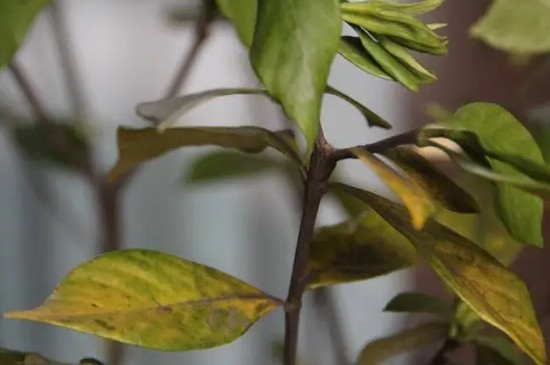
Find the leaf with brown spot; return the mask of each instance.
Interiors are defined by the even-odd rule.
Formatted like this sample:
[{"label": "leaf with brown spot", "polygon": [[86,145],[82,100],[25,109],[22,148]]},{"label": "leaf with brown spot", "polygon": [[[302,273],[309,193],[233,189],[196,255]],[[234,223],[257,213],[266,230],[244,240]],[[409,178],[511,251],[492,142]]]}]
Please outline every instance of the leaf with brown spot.
[{"label": "leaf with brown spot", "polygon": [[146,250],[133,249],[106,253],[79,266],[66,276],[58,287],[40,307],[29,311],[6,313],[5,317],[44,322],[85,332],[126,343],[144,347],[169,351],[179,351],[214,347],[230,342],[244,334],[253,323],[276,306],[280,305],[281,301],[270,296],[242,281],[217,270],[167,254]]},{"label": "leaf with brown spot", "polygon": [[242,127],[197,127],[171,128],[161,133],[155,128],[133,129],[121,127],[118,129],[117,136],[119,159],[117,163],[109,173],[109,179],[113,181],[142,163],[161,156],[166,153],[185,146],[217,146],[237,149],[244,152],[253,153],[258,153],[269,147],[275,148],[297,163],[301,165],[301,158],[296,146],[293,133],[289,130],[274,132],[258,127],[244,126]]},{"label": "leaf with brown spot", "polygon": [[409,241],[371,209],[366,209],[360,217],[337,225],[318,229],[311,244],[310,253],[308,264],[311,279],[307,286],[311,289],[336,284],[368,279],[412,266],[416,261],[416,251]]},{"label": "leaf with brown spot", "polygon": [[506,333],[511,339],[539,365],[546,364],[546,352],[544,340],[535,314],[529,292],[524,283],[512,272],[476,244],[432,219],[428,220],[422,230],[416,230],[408,219],[406,209],[401,205],[372,193],[342,184],[332,184],[333,188],[344,191],[362,200],[411,241],[436,272],[455,293],[473,310],[483,319]]}]

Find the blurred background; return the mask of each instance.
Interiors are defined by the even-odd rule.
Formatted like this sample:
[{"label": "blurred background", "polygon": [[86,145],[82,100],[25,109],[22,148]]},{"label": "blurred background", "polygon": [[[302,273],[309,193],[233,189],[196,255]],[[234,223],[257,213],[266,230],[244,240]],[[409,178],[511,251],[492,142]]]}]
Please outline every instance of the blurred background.
[{"label": "blurred background", "polygon": [[[185,148],[143,165],[114,198],[109,189],[98,188],[78,171],[29,156],[13,128],[31,126],[35,114],[12,72],[6,69],[0,75],[0,265],[0,312],[34,307],[41,303],[70,269],[104,251],[119,248],[150,248],[170,253],[220,269],[277,296],[286,296],[298,227],[300,203],[293,188],[279,171],[269,170],[248,178],[193,184],[185,180],[186,171],[197,157],[212,150],[207,148]],[[228,21],[217,20],[200,30],[193,15],[194,2],[170,0],[58,0],[40,15],[15,59],[46,114],[56,121],[78,125],[87,134],[95,170],[105,172],[117,161],[116,130],[119,125],[142,127],[149,125],[134,114],[136,103],[158,99],[166,94],[200,32],[204,40],[179,93],[186,93],[221,87],[255,87],[259,84],[250,67],[246,52]],[[399,85],[368,76],[337,56],[329,82],[368,106],[395,126],[391,131],[369,129],[358,111],[328,95],[323,106],[323,127],[328,141],[339,147],[368,143],[432,121],[428,106],[435,104],[453,110],[466,102],[482,100],[502,104],[534,130],[544,150],[550,93],[550,63],[549,58],[509,56],[468,37],[468,29],[488,7],[489,1],[448,1],[430,17],[432,21],[450,23],[444,32],[450,39],[450,51],[446,57],[424,59],[438,73],[438,82],[424,86],[414,95]],[[410,325],[418,318],[381,312],[388,300],[398,293],[412,289],[438,295],[446,295],[444,288],[427,269],[420,267],[364,282],[336,286],[321,294],[307,295],[301,330],[300,356],[304,364],[350,364],[367,342]],[[14,320],[0,320],[1,347],[39,352],[54,359],[75,362],[86,355],[106,360],[118,352],[121,364],[278,364],[274,345],[283,339],[283,311],[274,309],[234,343],[206,351],[163,353],[125,345],[121,351],[92,336],[46,325]],[[254,96],[234,96],[216,99],[188,113],[178,122],[183,125],[256,125],[274,129],[288,126],[279,108],[263,98]],[[529,249],[513,263],[532,291],[544,330],[549,328],[550,295],[546,293],[548,250]],[[381,182],[358,161],[346,161],[338,173],[347,180],[389,194]],[[346,216],[336,201],[324,201],[317,225],[341,222]],[[425,363],[433,354],[432,347],[418,354],[398,357],[391,364]],[[483,187],[449,170],[460,181],[483,194]],[[494,227],[495,237],[501,227]]]}]

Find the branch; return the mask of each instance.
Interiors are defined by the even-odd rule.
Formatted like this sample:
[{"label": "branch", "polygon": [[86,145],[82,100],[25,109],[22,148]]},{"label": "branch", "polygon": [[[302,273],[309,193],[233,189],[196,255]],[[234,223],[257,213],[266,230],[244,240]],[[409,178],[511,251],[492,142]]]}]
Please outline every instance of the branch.
[{"label": "branch", "polygon": [[12,60],[8,67],[14,77],[22,92],[32,108],[37,117],[39,122],[46,124],[51,123],[38,97],[29,81],[21,67],[16,60]]},{"label": "branch", "polygon": [[307,285],[307,264],[309,256],[309,248],[313,235],[314,227],[322,196],[324,192],[326,183],[335,166],[335,160],[330,156],[334,151],[324,138],[322,132],[320,132],[312,154],[305,187],[303,209],[289,290],[285,308],[285,338],[284,365],[296,365],[299,322],[301,305],[301,299]]},{"label": "branch", "polygon": [[187,79],[201,49],[209,35],[210,26],[214,16],[214,10],[209,5],[205,5],[201,16],[198,20],[195,27],[195,39],[192,46],[184,58],[166,94],[166,98],[175,97]]},{"label": "branch", "polygon": [[372,153],[379,153],[396,146],[407,144],[413,144],[417,142],[419,130],[415,129],[410,131],[387,138],[370,144],[340,149],[336,149],[331,156],[337,161],[345,159],[356,159],[357,157],[353,154],[352,150],[356,148],[363,148],[367,150]]}]

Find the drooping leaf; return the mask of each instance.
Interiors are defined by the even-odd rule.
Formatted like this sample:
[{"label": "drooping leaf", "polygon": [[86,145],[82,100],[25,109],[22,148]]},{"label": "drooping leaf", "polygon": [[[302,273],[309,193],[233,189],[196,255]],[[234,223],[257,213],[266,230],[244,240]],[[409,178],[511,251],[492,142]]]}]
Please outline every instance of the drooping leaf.
[{"label": "drooping leaf", "polygon": [[418,83],[415,77],[410,70],[409,70],[389,53],[376,41],[372,37],[372,36],[359,27],[354,27],[364,48],[380,66],[383,70],[395,80],[414,92],[418,90]]},{"label": "drooping leaf", "polygon": [[[515,117],[498,105],[487,103],[472,103],[461,108],[451,117],[447,121],[425,126],[419,139],[434,137],[446,137],[456,142],[469,154],[483,163],[488,161],[493,171],[509,175],[524,176],[520,171],[510,165],[494,158],[495,154],[508,158],[512,155],[518,155],[537,163],[544,163],[541,153],[536,143],[528,132]],[[538,197],[524,191],[507,183],[496,183],[497,190],[496,203],[500,217],[513,238],[521,242],[542,246],[541,226],[543,207],[542,200]],[[494,157],[487,157],[488,152]]]},{"label": "drooping leaf", "polygon": [[550,34],[550,3],[546,0],[523,0],[520,2],[513,0],[496,0],[491,3],[489,10],[473,26],[470,31],[473,36],[482,40],[492,47],[505,51],[517,54],[533,54],[550,52],[550,39],[547,34]]},{"label": "drooping leaf", "polygon": [[14,136],[18,146],[27,157],[38,162],[43,162],[67,168],[82,169],[87,167],[88,144],[83,133],[70,124],[57,124],[50,123],[28,126],[24,126],[18,127],[13,130]]},{"label": "drooping leaf", "polygon": [[529,293],[524,283],[513,273],[474,243],[433,220],[428,220],[422,230],[415,229],[408,218],[406,209],[402,206],[378,195],[342,184],[334,184],[333,187],[347,192],[362,200],[376,211],[396,229],[411,241],[436,272],[446,283],[464,302],[486,321],[504,332],[539,365],[546,365],[546,353],[544,340],[535,315]]},{"label": "drooping leaf", "polygon": [[340,91],[330,86],[327,86],[326,93],[336,96],[344,100],[352,105],[358,109],[365,118],[370,127],[377,126],[386,129],[390,129],[392,128],[391,124],[390,124],[377,114],[356,100]]},{"label": "drooping leaf", "polygon": [[256,73],[272,97],[279,101],[289,118],[296,122],[304,134],[309,150],[317,136],[322,98],[326,88],[330,67],[338,49],[342,25],[337,0],[258,0],[258,15],[253,43],[250,53],[251,62]]},{"label": "drooping leaf", "polygon": [[393,357],[406,352],[422,347],[428,346],[445,338],[448,330],[448,325],[443,323],[427,323],[392,336],[376,340],[368,344],[364,347],[355,364],[358,365],[373,365],[384,364]]},{"label": "drooping leaf", "polygon": [[464,190],[450,178],[434,166],[434,165],[419,154],[408,148],[404,147],[396,147],[389,150],[384,151],[383,155],[398,165],[409,177],[415,181],[436,200],[442,203],[445,208],[461,213],[474,213],[479,212],[479,207],[473,197]]},{"label": "drooping leaf", "polygon": [[300,161],[300,157],[294,146],[293,133],[288,130],[273,132],[257,127],[201,127],[171,128],[162,133],[157,132],[156,128],[132,129],[120,127],[117,133],[117,137],[119,153],[119,159],[117,163],[109,173],[109,178],[112,182],[122,175],[130,171],[141,163],[153,159],[178,148],[186,146],[200,146],[213,145],[240,150],[244,152],[255,153],[261,152],[268,146],[276,149],[289,157],[296,162]]},{"label": "drooping leaf", "polygon": [[24,40],[28,29],[42,8],[49,3],[49,0],[28,0],[24,1],[18,0],[2,0],[0,3],[0,71],[10,62],[14,54]]},{"label": "drooping leaf", "polygon": [[380,36],[378,39],[381,46],[389,53],[402,63],[406,67],[407,67],[416,78],[418,83],[431,83],[437,79],[434,73],[428,70],[419,63],[412,55],[407,52],[406,48],[387,37]]},{"label": "drooping leaf", "polygon": [[340,47],[338,51],[340,55],[359,68],[370,74],[387,80],[393,80],[393,78],[383,71],[371,55],[364,50],[360,40],[358,37],[344,36],[341,39]]},{"label": "drooping leaf", "polygon": [[318,287],[367,279],[382,275],[411,266],[416,262],[416,253],[414,248],[407,239],[394,229],[376,213],[370,209],[366,209],[359,217],[337,225],[318,229],[311,244],[308,265],[310,280],[308,287],[313,289]]},{"label": "drooping leaf", "polygon": [[356,148],[352,151],[356,156],[366,163],[375,171],[388,187],[394,191],[402,200],[409,210],[411,222],[416,229],[421,229],[427,220],[437,210],[430,196],[414,181],[410,179],[406,179],[398,174],[398,173],[364,149]]},{"label": "drooping leaf", "polygon": [[256,20],[257,0],[216,0],[218,7],[225,16],[233,22],[240,38],[246,47],[250,47],[252,43],[254,33],[254,29]]},{"label": "drooping leaf", "polygon": [[201,92],[189,94],[182,96],[141,103],[137,105],[136,110],[137,114],[143,118],[157,125],[160,131],[172,126],[179,118],[192,109],[217,97],[233,95],[266,95],[266,91],[262,89],[236,88],[221,88],[208,90]]},{"label": "drooping leaf", "polygon": [[[484,336],[480,335],[473,339],[473,343],[476,345],[478,352],[478,359],[477,363],[480,365],[526,365],[527,363],[520,353],[518,351],[513,343],[507,338],[501,335],[486,335]],[[484,362],[480,362],[481,359]]]},{"label": "drooping leaf", "polygon": [[435,48],[446,45],[446,38],[437,34],[424,23],[415,16],[399,10],[389,9],[382,9],[385,7],[384,2],[380,1],[374,2],[368,1],[366,2],[345,2],[340,5],[342,12],[342,18],[348,22],[364,28],[370,32],[380,35],[392,37],[397,43],[402,44],[401,40],[421,46]]},{"label": "drooping leaf", "polygon": [[238,152],[222,150],[224,151],[216,151],[200,157],[193,162],[186,172],[185,181],[193,183],[200,183],[252,176],[270,169],[282,167],[283,163],[270,157],[245,154]]},{"label": "drooping leaf", "polygon": [[410,293],[403,293],[399,294],[393,298],[391,300],[384,309],[384,311],[393,312],[403,312],[426,313],[438,315],[447,318],[451,315],[451,308],[449,304],[438,298],[421,293],[412,292]]},{"label": "drooping leaf", "polygon": [[130,344],[149,348],[173,351],[179,351],[214,347],[230,342],[242,335],[257,320],[281,302],[244,282],[212,268],[155,251],[133,249],[106,253],[75,268],[40,307],[28,311],[7,313],[5,317],[44,322],[93,334]]}]

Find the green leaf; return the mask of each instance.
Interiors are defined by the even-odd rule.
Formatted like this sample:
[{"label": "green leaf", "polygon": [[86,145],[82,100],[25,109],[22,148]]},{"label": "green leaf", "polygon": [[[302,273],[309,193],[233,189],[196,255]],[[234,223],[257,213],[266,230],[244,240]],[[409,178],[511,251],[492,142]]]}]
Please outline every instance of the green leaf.
[{"label": "green leaf", "polygon": [[39,321],[98,335],[103,337],[138,346],[169,351],[179,351],[214,347],[230,342],[239,337],[259,318],[282,303],[240,280],[212,268],[155,251],[134,249],[109,252],[82,264],[69,273],[41,307],[28,311],[6,313],[5,317]]},{"label": "green leaf", "polygon": [[443,323],[427,323],[392,336],[376,340],[366,345],[363,349],[355,365],[373,365],[384,364],[388,360],[400,354],[422,347],[428,346],[437,342],[445,338],[448,330],[448,325]]},{"label": "green leaf", "polygon": [[435,48],[446,45],[446,38],[437,34],[424,23],[413,15],[409,14],[400,10],[384,9],[384,2],[368,2],[346,2],[341,4],[342,18],[346,21],[352,24],[363,27],[370,32],[382,35],[393,37],[397,43],[401,43],[401,39],[407,42],[413,43],[421,46]]},{"label": "green leaf", "polygon": [[452,314],[450,305],[442,300],[438,298],[421,293],[410,292],[412,293],[401,293],[396,296],[388,303],[384,309],[384,311],[393,312],[403,312],[426,313],[438,315],[447,318]]},{"label": "green leaf", "polygon": [[273,132],[257,127],[201,127],[171,128],[162,133],[158,132],[156,128],[133,129],[119,127],[117,135],[119,154],[119,159],[117,163],[109,173],[109,178],[112,182],[141,163],[161,156],[166,153],[185,146],[199,146],[214,145],[227,148],[232,148],[251,153],[257,153],[262,151],[267,147],[273,147],[287,156],[297,163],[302,160],[295,148],[293,133],[288,130]]},{"label": "green leaf", "polygon": [[372,111],[356,100],[336,89],[330,86],[327,86],[326,93],[336,96],[344,100],[352,105],[358,109],[365,118],[369,126],[377,126],[381,128],[388,129],[392,128],[391,124],[390,124],[377,114]]},{"label": "green leaf", "polygon": [[383,71],[371,55],[364,50],[360,40],[358,37],[344,36],[341,39],[340,47],[338,51],[340,55],[359,68],[370,74],[387,80],[393,80],[393,78]]},{"label": "green leaf", "polygon": [[234,23],[238,34],[243,43],[246,47],[250,47],[252,43],[256,20],[257,0],[216,0],[217,5],[223,14]]},{"label": "green leaf", "polygon": [[57,124],[49,123],[35,125],[18,127],[13,130],[14,136],[18,146],[23,153],[29,158],[35,161],[47,163],[66,168],[81,169],[87,168],[89,149],[86,138],[83,133],[70,124]]},{"label": "green leaf", "polygon": [[305,137],[309,152],[318,134],[322,98],[326,88],[330,67],[338,49],[342,25],[337,0],[258,0],[258,16],[253,44],[250,53],[251,62],[256,73],[272,97],[280,102],[288,117],[297,123]]},{"label": "green leaf", "polygon": [[[46,358],[37,353],[16,351],[0,348],[0,365],[69,365],[62,363],[56,362]],[[78,364],[85,365],[104,365],[99,361],[92,358],[84,358]]]},{"label": "green leaf", "polygon": [[398,60],[406,67],[407,67],[416,78],[418,83],[431,83],[437,79],[435,75],[430,71],[425,68],[411,55],[407,52],[406,48],[387,37],[380,36],[378,39],[380,44],[387,52],[393,56]]},{"label": "green leaf", "polygon": [[359,27],[355,27],[355,29],[365,50],[369,53],[385,72],[404,86],[413,91],[418,91],[418,84],[416,79],[412,73],[401,63],[390,54],[376,41],[367,33]]},{"label": "green leaf", "polygon": [[364,149],[356,148],[352,151],[357,157],[368,164],[379,176],[387,185],[391,189],[399,196],[409,210],[411,222],[416,229],[421,229],[424,225],[426,221],[431,215],[435,213],[436,209],[429,195],[415,181],[402,177],[396,172],[373,155]]},{"label": "green leaf", "polygon": [[436,272],[456,294],[482,318],[504,332],[539,365],[546,365],[546,353],[544,340],[535,315],[529,293],[524,283],[513,273],[474,243],[433,220],[428,220],[422,230],[415,229],[407,217],[407,211],[403,206],[369,192],[341,184],[337,184],[333,187],[347,192],[362,200],[376,211],[396,229],[411,241]]},{"label": "green leaf", "polygon": [[315,233],[310,249],[310,256],[308,262],[308,267],[310,280],[307,286],[311,289],[329,285],[369,279],[411,266],[416,262],[416,251],[406,238],[394,229],[371,209],[364,209],[363,213],[357,218],[333,226],[320,228]]},{"label": "green leaf", "polygon": [[417,16],[434,10],[442,4],[445,0],[427,0],[415,2],[404,3],[393,1],[389,1],[369,0],[371,1],[364,2],[350,3],[346,4],[347,7],[359,10],[366,10],[371,12],[390,11],[405,13],[413,16]]},{"label": "green leaf", "polygon": [[155,101],[141,103],[137,105],[136,110],[137,114],[143,118],[156,124],[161,131],[170,127],[182,116],[194,108],[217,97],[235,95],[244,95],[248,94],[253,95],[266,95],[266,91],[262,89],[236,88],[221,88],[219,89],[213,89],[200,92],[172,98],[168,98]]},{"label": "green leaf", "polygon": [[465,191],[451,179],[438,169],[430,162],[420,155],[409,148],[401,147],[396,147],[389,150],[384,151],[383,155],[395,163],[412,179],[426,191],[430,194],[432,198],[442,203],[444,207],[452,211],[463,213],[474,213],[479,212],[479,207],[473,197]]},{"label": "green leaf", "polygon": [[[510,175],[524,176],[521,172],[508,164],[494,158],[496,154],[508,159],[510,155],[516,155],[533,161],[537,163],[544,163],[540,150],[530,134],[516,118],[504,109],[497,105],[488,103],[472,103],[461,108],[447,121],[426,126],[419,137],[421,142],[426,138],[437,137],[446,137],[456,142],[473,157],[483,162],[487,161],[494,172]],[[541,225],[543,209],[543,204],[541,199],[507,183],[497,183],[496,203],[500,217],[511,236],[521,242],[532,244],[540,247],[543,243],[541,232]],[[486,157],[489,152],[493,157]]]},{"label": "green leaf", "polygon": [[484,165],[478,163],[452,150],[447,148],[441,144],[434,141],[426,141],[427,144],[440,149],[448,154],[448,155],[454,163],[465,171],[472,174],[497,183],[505,183],[534,194],[539,195],[547,199],[550,198],[550,184],[542,183],[534,180],[524,175],[512,174],[504,172],[499,172],[492,170]]},{"label": "green leaf", "polygon": [[2,0],[0,3],[0,71],[10,62],[14,54],[25,38],[27,31],[42,8],[49,3],[49,0],[28,0],[24,1],[18,0]]},{"label": "green leaf", "polygon": [[282,163],[269,157],[244,154],[239,152],[229,151],[216,151],[200,157],[193,162],[186,173],[185,181],[195,183],[200,183],[216,181],[224,179],[232,179],[251,176],[275,168],[282,167]]},{"label": "green leaf", "polygon": [[523,0],[519,2],[515,0],[496,0],[491,3],[489,10],[472,27],[470,31],[473,36],[480,39],[489,45],[497,49],[518,54],[530,54],[545,53],[550,51],[550,16],[550,3],[546,0]]},{"label": "green leaf", "polygon": [[525,360],[517,350],[514,344],[507,338],[501,335],[484,335],[486,336],[479,335],[472,341],[475,343],[478,350],[478,355],[481,349],[481,358],[483,358],[485,362],[476,362],[480,365],[525,365],[527,364]]}]

